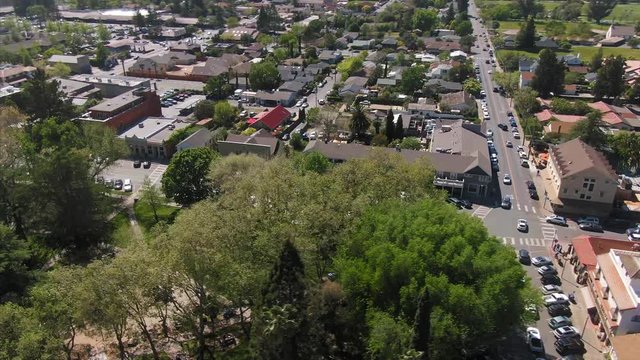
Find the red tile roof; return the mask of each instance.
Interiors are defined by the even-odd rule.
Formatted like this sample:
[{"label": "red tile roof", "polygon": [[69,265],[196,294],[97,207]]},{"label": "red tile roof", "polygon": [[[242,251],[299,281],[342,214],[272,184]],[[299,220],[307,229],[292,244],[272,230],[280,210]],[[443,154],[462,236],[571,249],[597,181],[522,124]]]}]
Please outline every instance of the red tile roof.
[{"label": "red tile roof", "polygon": [[524,80],[532,80],[535,74],[532,72],[523,71],[522,73],[521,71],[521,75],[523,79]]},{"label": "red tile roof", "polygon": [[588,270],[594,270],[597,263],[597,255],[606,254],[612,249],[618,249],[630,251],[636,243],[628,241],[612,239],[582,235],[571,240],[575,250],[575,253],[582,264],[586,266]]},{"label": "red tile roof", "polygon": [[535,114],[536,118],[541,122],[545,122],[549,121],[553,118],[559,121],[569,123],[574,123],[582,120],[586,117],[575,115],[567,115],[557,114],[547,109]]},{"label": "red tile roof", "polygon": [[587,74],[589,71],[588,67],[586,66],[578,65],[580,66],[568,66],[569,73],[570,72],[571,72],[583,74]]},{"label": "red tile roof", "polygon": [[268,111],[263,112],[259,114],[254,118],[250,118],[247,122],[251,125],[255,125],[257,123],[261,123],[271,130],[275,129],[283,123],[291,114],[288,110],[281,105],[279,105],[274,108]]}]

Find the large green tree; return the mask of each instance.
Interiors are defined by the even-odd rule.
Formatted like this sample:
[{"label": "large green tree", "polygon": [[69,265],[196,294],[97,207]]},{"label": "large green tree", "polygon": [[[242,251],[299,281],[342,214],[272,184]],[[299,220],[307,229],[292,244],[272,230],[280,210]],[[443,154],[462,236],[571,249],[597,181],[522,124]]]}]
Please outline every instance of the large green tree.
[{"label": "large green tree", "polygon": [[412,21],[414,29],[418,29],[424,32],[430,32],[436,25],[438,21],[437,13],[435,10],[421,9],[416,9],[413,14]]},{"label": "large green tree", "polygon": [[275,63],[271,61],[264,61],[252,65],[249,74],[249,81],[253,90],[265,90],[269,91],[277,88],[280,84],[281,78]]},{"label": "large green tree", "polygon": [[605,60],[602,66],[598,71],[596,81],[594,87],[594,95],[597,101],[604,98],[616,99],[623,95],[626,89],[626,83],[624,79],[625,71],[625,59],[619,55],[615,57],[611,56]]},{"label": "large green tree", "polygon": [[534,19],[533,17],[528,17],[526,21],[522,24],[520,29],[516,36],[516,44],[518,48],[523,49],[533,49],[535,45],[536,37],[536,31]]},{"label": "large green tree", "polygon": [[611,137],[610,143],[614,151],[626,168],[637,172],[640,166],[640,148],[640,135],[634,132],[620,131]]},{"label": "large green tree", "polygon": [[548,49],[543,49],[539,55],[539,62],[530,85],[533,89],[537,91],[541,97],[546,98],[550,96],[551,94],[558,95],[562,93],[564,88],[564,78],[565,68],[563,62],[558,61],[555,51]]},{"label": "large green tree", "polygon": [[162,178],[162,184],[163,190],[168,198],[175,200],[179,204],[188,206],[209,196],[211,192],[210,184],[206,176],[212,161],[216,155],[213,151],[207,148],[193,148],[181,151],[174,155],[170,162],[168,167]]},{"label": "large green tree", "polygon": [[56,117],[61,120],[71,118],[74,114],[74,110],[70,101],[59,88],[59,82],[55,80],[47,80],[45,71],[41,69],[37,69],[32,79],[28,80],[24,86],[18,103],[21,110],[33,120],[38,119],[45,120],[51,117]]},{"label": "large green tree", "polygon": [[587,7],[587,14],[589,18],[595,20],[598,25],[601,20],[611,14],[612,11],[619,1],[615,0],[589,0]]},{"label": "large green tree", "polygon": [[387,138],[387,142],[390,143],[394,140],[395,136],[394,125],[394,117],[393,110],[389,109],[386,116],[385,128],[384,132]]},{"label": "large green tree", "polygon": [[354,110],[352,111],[351,118],[350,128],[353,134],[357,138],[362,137],[370,127],[370,122],[363,109],[361,105],[358,103],[354,105]]},{"label": "large green tree", "polygon": [[421,66],[414,66],[410,67],[403,71],[402,76],[400,83],[400,87],[405,94],[409,95],[413,95],[414,92],[422,88],[425,77],[425,69]]},{"label": "large green tree", "polygon": [[578,138],[589,145],[597,149],[602,149],[607,143],[607,136],[601,128],[603,125],[601,112],[592,112],[583,120],[577,123],[573,128],[570,134],[572,138]]}]

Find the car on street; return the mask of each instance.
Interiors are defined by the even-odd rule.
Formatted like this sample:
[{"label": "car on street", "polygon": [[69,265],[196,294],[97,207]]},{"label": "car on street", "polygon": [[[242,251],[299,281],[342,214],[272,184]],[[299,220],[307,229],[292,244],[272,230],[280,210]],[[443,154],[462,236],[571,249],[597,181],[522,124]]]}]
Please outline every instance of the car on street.
[{"label": "car on street", "polygon": [[523,159],[527,159],[528,157],[527,153],[523,151],[519,151],[518,153],[520,158]]},{"label": "car on street", "polygon": [[473,206],[471,202],[467,200],[463,199],[459,199],[459,202],[461,206],[467,209],[472,209]]},{"label": "car on street", "polygon": [[527,327],[527,343],[531,351],[535,353],[544,353],[544,347],[539,329],[532,327]]},{"label": "car on street", "polygon": [[511,184],[511,178],[509,174],[504,174],[503,178],[503,182],[504,184],[509,185]]},{"label": "car on street", "polygon": [[603,232],[603,229],[601,225],[594,223],[589,222],[585,222],[583,223],[579,223],[578,227],[582,230],[596,232]]},{"label": "car on street", "polygon": [[132,188],[132,183],[131,179],[125,179],[123,183],[123,190],[126,192],[132,192],[133,186]]},{"label": "car on street", "polygon": [[244,110],[239,113],[239,117],[244,118],[248,116],[248,112],[245,110]]},{"label": "car on street", "polygon": [[554,330],[560,327],[567,326],[571,326],[572,322],[570,318],[566,316],[557,316],[552,318],[548,321],[549,328],[554,329]]},{"label": "car on street", "polygon": [[527,265],[531,263],[531,259],[529,251],[525,249],[520,249],[518,252],[518,261],[523,264]]},{"label": "car on street", "polygon": [[557,270],[552,266],[554,265],[545,265],[543,266],[542,266],[537,270],[540,275],[551,274],[557,274]]},{"label": "car on street", "polygon": [[493,136],[493,132],[490,128],[488,131],[487,129],[486,136],[490,138]]},{"label": "car on street", "polygon": [[549,315],[554,317],[557,316],[565,316],[570,317],[572,314],[570,307],[567,305],[561,305],[557,304],[559,305],[552,305],[546,308],[549,314]]},{"label": "car on street", "polygon": [[598,217],[592,216],[583,216],[585,217],[580,217],[577,221],[578,224],[587,223],[591,223],[600,224],[600,220]]},{"label": "car on street", "polygon": [[536,189],[535,184],[533,181],[529,180],[528,179],[525,183],[528,189],[532,189],[534,190]]},{"label": "car on street", "polygon": [[299,107],[303,109],[304,109],[310,106],[309,105],[306,101],[305,103],[304,103]]},{"label": "car on street", "polygon": [[510,141],[506,141],[505,146],[509,148],[512,148],[513,146],[512,142]]},{"label": "car on street", "polygon": [[529,195],[531,199],[538,200],[539,198],[537,191],[534,189],[528,189]]},{"label": "car on street", "polygon": [[517,222],[517,230],[523,232],[527,232],[528,230],[528,225],[527,220],[523,219],[519,219]]},{"label": "car on street", "polygon": [[503,123],[499,123],[497,126],[502,130],[504,131],[508,130],[508,126],[507,125]]},{"label": "car on street", "polygon": [[458,208],[462,208],[463,206],[460,199],[459,199],[455,197],[450,197],[446,200],[450,203],[458,207]]},{"label": "car on street", "polygon": [[296,102],[295,107],[300,107],[302,106],[304,102],[301,100],[300,100]]},{"label": "car on street", "polygon": [[528,161],[524,159],[522,159],[521,162],[521,166],[525,168],[529,168],[529,166],[530,166]]},{"label": "car on street", "polygon": [[543,294],[547,295],[555,293],[561,293],[563,292],[562,288],[556,285],[545,285],[541,287],[541,290]]},{"label": "car on street", "polygon": [[546,274],[541,276],[540,280],[543,285],[560,285],[562,284],[561,280],[557,275],[551,274]]},{"label": "car on street", "polygon": [[504,196],[501,203],[501,207],[505,209],[510,209],[511,207],[511,198],[508,194],[507,196]]},{"label": "car on street", "polygon": [[136,168],[140,168],[141,166],[141,161],[139,160],[134,160],[133,163],[133,167]]},{"label": "car on street", "polygon": [[487,71],[489,73],[487,74],[492,74],[492,70],[491,69]]},{"label": "car on street", "polygon": [[514,139],[520,139],[520,135],[519,132],[514,132],[513,135]]},{"label": "car on street", "polygon": [[545,220],[548,224],[549,223],[562,226],[567,226],[567,223],[566,218],[563,217],[558,215],[550,215],[545,218]]},{"label": "car on street", "polygon": [[640,241],[640,227],[635,227],[633,228],[628,228],[626,231],[627,237],[629,241]]},{"label": "car on street", "polygon": [[547,306],[559,304],[567,304],[569,303],[569,299],[565,294],[555,293],[553,294],[547,295],[543,297],[543,301],[545,306]]},{"label": "car on street", "polygon": [[554,341],[554,346],[556,350],[564,359],[568,359],[567,355],[580,355],[585,353],[584,343],[581,339],[577,338],[562,338]]},{"label": "car on street", "polygon": [[556,329],[553,333],[554,335],[557,339],[562,338],[580,338],[580,334],[578,330],[575,327],[571,326],[564,326]]},{"label": "car on street", "polygon": [[480,92],[480,96],[483,97],[487,96],[486,95],[486,91],[485,90],[481,90]]},{"label": "car on street", "polygon": [[123,181],[121,179],[117,179],[114,181],[113,188],[116,190],[122,190],[123,186]]},{"label": "car on street", "polygon": [[327,102],[323,99],[319,99],[318,102],[319,105],[325,105],[326,103]]},{"label": "car on street", "polygon": [[542,266],[550,265],[552,264],[552,260],[549,257],[545,256],[537,256],[539,257],[534,257],[532,260],[532,264],[535,266],[539,267]]}]

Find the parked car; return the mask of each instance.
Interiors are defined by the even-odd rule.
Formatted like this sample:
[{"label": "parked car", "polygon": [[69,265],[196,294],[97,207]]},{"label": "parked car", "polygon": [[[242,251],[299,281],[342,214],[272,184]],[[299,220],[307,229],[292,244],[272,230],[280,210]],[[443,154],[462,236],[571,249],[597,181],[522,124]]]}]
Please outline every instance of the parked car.
[{"label": "parked car", "polygon": [[304,102],[301,100],[300,100],[296,102],[295,107],[301,107]]},{"label": "parked car", "polygon": [[527,220],[523,219],[519,219],[517,222],[517,230],[523,232],[527,232],[528,230],[528,225]]},{"label": "parked car", "polygon": [[563,305],[557,304],[559,305],[552,305],[546,308],[550,316],[565,316],[570,317],[572,314],[570,307],[567,305]]},{"label": "parked car", "polygon": [[558,286],[562,284],[561,279],[556,275],[550,274],[546,274],[542,276],[541,276],[540,280],[543,285],[558,285]]},{"label": "parked car", "polygon": [[537,271],[540,275],[551,274],[557,274],[557,271],[553,265],[543,265],[545,266],[541,266]]},{"label": "parked car", "polygon": [[325,105],[326,103],[327,102],[323,99],[319,99],[318,102],[319,105]]},{"label": "parked car", "polygon": [[123,185],[123,190],[126,192],[132,192],[132,188],[133,190],[131,179],[125,179]]},{"label": "parked car", "polygon": [[554,224],[556,225],[567,226],[567,223],[566,218],[556,215],[550,215],[545,218],[545,221],[548,223]]},{"label": "parked car", "polygon": [[640,241],[640,227],[635,227],[633,228],[628,228],[626,231],[627,236],[629,241]]},{"label": "parked car", "polygon": [[136,168],[140,168],[141,166],[141,161],[139,160],[134,160],[133,163],[133,167]]},{"label": "parked car", "polygon": [[552,294],[555,293],[563,293],[563,292],[562,288],[556,285],[543,285],[541,288],[542,293],[546,295]]},{"label": "parked car", "polygon": [[115,190],[122,190],[123,185],[123,181],[120,179],[116,179],[113,186]]},{"label": "parked car", "polygon": [[501,207],[505,209],[510,209],[511,207],[511,200],[510,196],[506,195],[508,196],[504,196],[501,203]]},{"label": "parked car", "polygon": [[530,166],[528,161],[523,159],[521,161],[521,166],[525,168],[529,168]]},{"label": "parked car", "polygon": [[599,232],[603,232],[603,230],[602,226],[596,223],[586,222],[582,222],[584,223],[579,223],[579,228],[586,231]]},{"label": "parked car", "polygon": [[532,264],[535,266],[539,267],[542,266],[550,265],[552,264],[552,260],[549,257],[545,256],[537,256],[539,257],[534,257],[532,260]]},{"label": "parked car", "polygon": [[144,161],[142,164],[142,165],[144,169],[148,169],[152,166],[151,165],[150,161]]},{"label": "parked car", "polygon": [[531,351],[535,353],[544,353],[544,348],[539,329],[532,327],[527,327],[527,343]]},{"label": "parked car", "polygon": [[487,129],[486,136],[490,138],[493,136],[493,132],[490,128],[488,131]]},{"label": "parked car", "polygon": [[535,184],[533,181],[529,180],[528,179],[525,183],[528,189],[534,189],[535,191],[536,187]]},{"label": "parked car", "polygon": [[565,316],[558,316],[551,318],[548,323],[549,327],[554,330],[560,327],[567,326],[571,326],[572,324],[571,320],[569,317]]},{"label": "parked car", "polygon": [[514,139],[520,139],[520,135],[519,132],[514,132],[513,135]]},{"label": "parked car", "polygon": [[531,199],[538,200],[539,198],[537,191],[534,189],[528,189],[529,194]]},{"label": "parked car", "polygon": [[598,217],[592,216],[583,216],[585,217],[581,217],[577,220],[578,224],[587,223],[591,223],[600,224],[600,220]]},{"label": "parked car", "polygon": [[571,326],[564,326],[556,329],[553,333],[555,338],[580,338],[580,334],[579,332],[575,327]]},{"label": "parked car", "polygon": [[507,125],[503,123],[499,123],[497,126],[504,131],[508,130],[508,126]]},{"label": "parked car", "polygon": [[510,141],[506,141],[505,146],[509,148],[512,148],[513,146],[512,142]]},{"label": "parked car", "polygon": [[523,264],[527,265],[531,263],[531,260],[529,251],[525,249],[520,249],[518,252],[518,261]]},{"label": "parked car", "polygon": [[555,305],[560,304],[567,304],[569,303],[569,299],[565,294],[555,293],[553,294],[547,295],[543,297],[543,301],[545,306]]},{"label": "parked car", "polygon": [[559,354],[563,356],[563,359],[567,359],[566,355],[574,355],[583,354],[585,351],[584,344],[582,340],[578,338],[562,338],[557,340],[554,344],[556,350]]},{"label": "parked car", "polygon": [[472,203],[469,201],[464,199],[460,199],[459,202],[461,206],[467,209],[472,209]]},{"label": "parked car", "polygon": [[511,184],[511,178],[509,174],[504,174],[503,178],[503,182],[504,184],[509,185]]}]

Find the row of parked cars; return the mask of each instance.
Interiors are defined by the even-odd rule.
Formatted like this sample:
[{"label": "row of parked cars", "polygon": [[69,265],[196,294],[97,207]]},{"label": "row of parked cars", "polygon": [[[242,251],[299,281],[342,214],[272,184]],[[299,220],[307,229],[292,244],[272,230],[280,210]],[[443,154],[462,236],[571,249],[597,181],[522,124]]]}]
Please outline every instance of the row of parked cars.
[{"label": "row of parked cars", "polygon": [[179,91],[174,89],[166,92],[161,96],[161,107],[169,107],[177,104],[183,101],[192,95],[193,95],[193,91],[187,90],[181,90]]},{"label": "row of parked cars", "polygon": [[121,179],[106,179],[102,176],[98,176],[96,180],[97,183],[105,185],[109,189],[120,190],[126,192],[132,192],[133,188],[131,179],[125,179],[124,181]]}]

